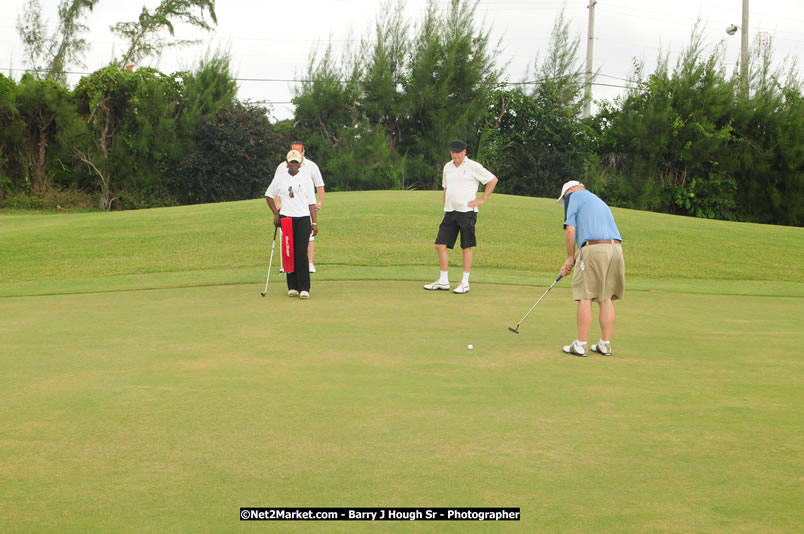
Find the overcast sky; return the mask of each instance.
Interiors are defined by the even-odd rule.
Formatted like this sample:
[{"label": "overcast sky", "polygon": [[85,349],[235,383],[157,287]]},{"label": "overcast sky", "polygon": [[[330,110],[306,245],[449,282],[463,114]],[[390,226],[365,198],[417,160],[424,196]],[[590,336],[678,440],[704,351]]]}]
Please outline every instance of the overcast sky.
[{"label": "overcast sky", "polygon": [[[166,73],[193,68],[210,48],[227,48],[231,51],[233,72],[239,80],[239,98],[271,103],[273,119],[292,117],[292,82],[305,74],[311,50],[332,44],[337,53],[350,43],[354,44],[369,33],[384,3],[380,0],[217,0],[216,7],[218,22],[215,34],[204,35],[204,45],[166,51],[160,59],[148,63]],[[727,65],[735,65],[740,55],[740,31],[729,38],[724,29],[731,24],[741,25],[742,0],[599,0],[595,8],[594,66],[600,73],[592,92],[595,99],[610,99],[622,94],[625,80],[632,72],[635,59],[645,63],[646,71],[652,73],[660,49],[670,53],[671,66],[688,42],[693,25],[700,17],[708,49],[725,41]],[[586,56],[588,0],[479,0],[476,19],[492,32],[493,43],[502,38],[500,62],[509,64],[506,74],[510,81],[523,81],[536,56],[545,57],[551,29],[563,5],[573,33],[580,37],[579,60],[583,65]],[[749,27],[750,43],[760,33],[771,38],[778,62],[786,56],[798,58],[804,55],[804,0],[751,0]],[[71,71],[86,72],[97,70],[122,53],[124,44],[107,30],[115,22],[135,20],[144,5],[154,9],[159,0],[101,0],[85,22],[90,26],[91,51],[85,58],[86,67],[70,66]],[[25,66],[22,46],[15,25],[26,1],[22,0],[1,0],[3,16],[0,22],[0,72],[18,80]],[[428,0],[407,0],[407,20],[414,25],[421,22]],[[44,18],[55,29],[59,0],[40,0]],[[189,39],[197,34],[179,26],[176,36]],[[69,83],[75,83],[80,76],[72,75]],[[439,5],[448,5],[448,0],[439,0]]]}]

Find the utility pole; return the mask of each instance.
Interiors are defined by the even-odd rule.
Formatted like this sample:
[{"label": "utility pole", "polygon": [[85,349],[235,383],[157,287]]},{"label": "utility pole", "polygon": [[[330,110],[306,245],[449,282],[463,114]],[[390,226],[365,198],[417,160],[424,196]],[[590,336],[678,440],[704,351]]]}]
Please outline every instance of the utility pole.
[{"label": "utility pole", "polygon": [[597,0],[589,0],[588,11],[589,9],[588,22],[588,32],[587,45],[586,64],[585,83],[584,98],[585,102],[584,106],[583,117],[586,118],[591,116],[591,86],[593,67],[594,30],[594,10]]},{"label": "utility pole", "polygon": [[743,97],[747,99],[749,95],[749,76],[748,39],[749,15],[749,0],[743,0],[742,5],[741,45],[740,74],[740,78],[741,90]]}]

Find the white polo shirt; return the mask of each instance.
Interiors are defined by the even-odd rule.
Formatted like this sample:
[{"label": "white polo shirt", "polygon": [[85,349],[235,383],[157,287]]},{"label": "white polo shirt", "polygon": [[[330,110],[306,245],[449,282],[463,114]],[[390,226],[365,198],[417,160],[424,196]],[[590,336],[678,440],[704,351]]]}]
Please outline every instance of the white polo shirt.
[{"label": "white polo shirt", "polygon": [[303,170],[307,166],[315,187],[324,187],[324,182],[319,168],[316,163],[306,157],[305,157],[301,167]]},{"label": "white polo shirt", "polygon": [[486,184],[495,178],[493,174],[477,162],[465,157],[461,165],[457,168],[452,160],[445,164],[443,170],[442,187],[446,189],[444,212],[454,211],[463,212],[478,211],[477,207],[473,208],[468,207],[467,203],[476,199],[478,189],[480,184]]},{"label": "white polo shirt", "polygon": [[[316,203],[313,184],[308,173],[299,172],[294,176],[289,175],[286,164],[284,169],[278,168],[274,178],[266,191],[265,196],[273,199],[279,196],[281,200],[280,214],[289,217],[299,217],[310,216],[310,210],[309,206]],[[292,199],[290,195],[291,189],[293,193]]]},{"label": "white polo shirt", "polygon": [[[309,175],[315,187],[324,187],[324,182],[319,167],[311,160],[305,157],[300,169],[300,173],[303,172]],[[281,162],[278,166],[275,172],[275,178],[281,170],[287,171],[287,162]]]}]

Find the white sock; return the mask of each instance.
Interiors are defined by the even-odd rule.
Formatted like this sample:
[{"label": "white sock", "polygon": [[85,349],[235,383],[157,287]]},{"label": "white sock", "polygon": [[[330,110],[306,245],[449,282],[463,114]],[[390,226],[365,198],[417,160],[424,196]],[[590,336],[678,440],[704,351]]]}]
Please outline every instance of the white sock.
[{"label": "white sock", "polygon": [[439,282],[442,283],[447,284],[449,283],[448,276],[448,271],[440,271],[440,275]]},{"label": "white sock", "polygon": [[470,272],[465,272],[464,270],[462,278],[462,284],[468,285],[469,284],[469,280]]},{"label": "white sock", "polygon": [[585,346],[587,345],[587,342],[582,342],[576,339],[576,343],[580,345]]},{"label": "white sock", "polygon": [[600,344],[603,344],[607,345],[611,342],[610,341],[606,341],[601,338],[599,341]]}]

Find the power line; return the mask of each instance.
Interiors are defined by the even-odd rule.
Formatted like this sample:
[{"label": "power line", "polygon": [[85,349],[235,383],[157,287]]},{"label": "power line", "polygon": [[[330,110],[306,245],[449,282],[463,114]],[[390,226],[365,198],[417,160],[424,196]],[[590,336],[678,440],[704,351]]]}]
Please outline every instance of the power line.
[{"label": "power line", "polygon": [[609,75],[605,74],[598,73],[597,76],[611,78],[620,80],[628,82],[630,81],[629,79],[616,76]]},{"label": "power line", "polygon": [[[307,83],[314,82],[314,79],[269,78],[246,78],[234,77],[233,80],[239,82],[271,82],[294,83]],[[545,78],[540,80],[533,80],[518,82],[503,81],[498,84],[502,86],[523,85],[536,85],[545,81]],[[6,67],[0,67],[0,71],[25,72],[39,72],[43,73],[52,72],[48,69],[26,69]],[[94,72],[68,71],[61,71],[62,74],[83,75],[90,75]],[[600,76],[616,79],[628,82],[628,79],[604,74],[597,74]],[[342,83],[347,83],[347,80],[336,80]]]},{"label": "power line", "polygon": [[628,86],[627,86],[612,84],[597,82],[592,82],[591,85],[596,86],[611,87],[616,88],[627,89],[630,87]]},{"label": "power line", "polygon": [[[15,72],[38,72],[45,73],[52,72],[48,69],[26,69],[7,67],[0,67],[0,70],[4,71]],[[64,74],[86,75],[93,74],[90,72],[63,71],[62,71],[59,73]]]}]

